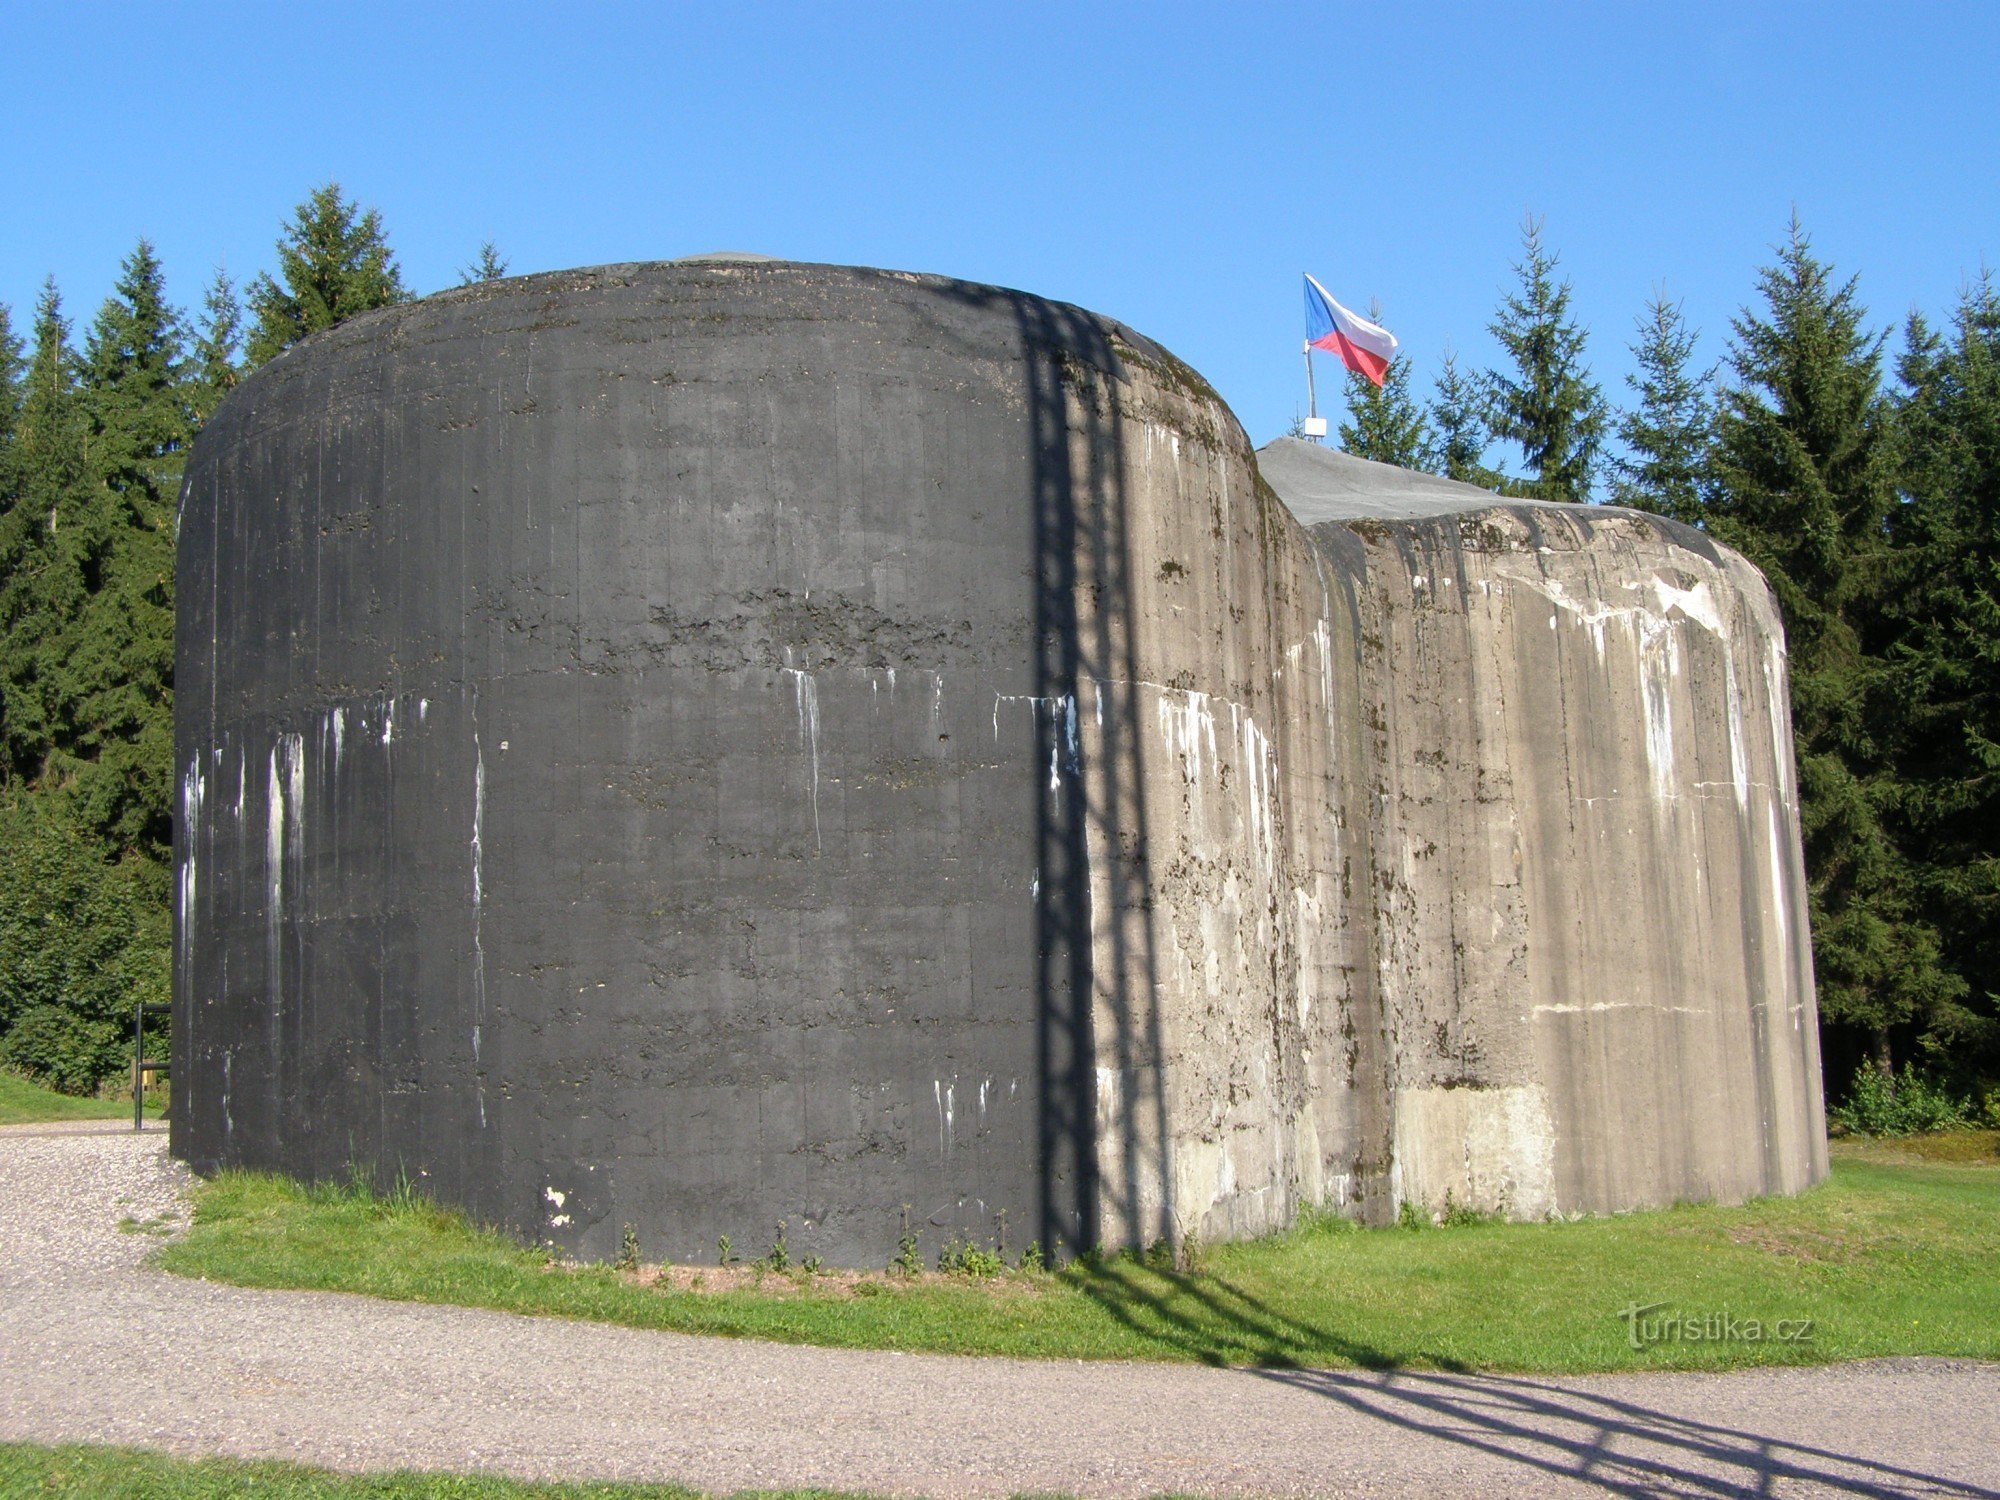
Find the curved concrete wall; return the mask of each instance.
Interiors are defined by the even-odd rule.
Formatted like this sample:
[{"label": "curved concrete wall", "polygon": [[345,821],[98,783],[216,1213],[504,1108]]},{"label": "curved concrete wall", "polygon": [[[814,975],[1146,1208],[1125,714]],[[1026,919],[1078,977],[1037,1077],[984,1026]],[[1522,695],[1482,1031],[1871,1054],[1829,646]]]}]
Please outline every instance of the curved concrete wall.
[{"label": "curved concrete wall", "polygon": [[[577,1254],[610,1255],[630,1222],[649,1253],[701,1259],[721,1235],[758,1249],[784,1220],[795,1251],[879,1263],[903,1230],[1060,1247],[1262,1232],[1321,1200],[1374,1219],[1447,1188],[1524,1213],[1797,1185],[1820,1166],[1803,918],[1758,881],[1798,891],[1778,641],[1760,580],[1725,554],[1593,513],[1476,559],[1459,522],[1302,524],[1266,483],[1237,423],[1196,374],[1119,324],[1019,293],[880,271],[708,259],[489,283],[355,320],[276,360],[229,399],[198,443],[183,500],[177,710],[179,775],[175,1152],[190,1160],[339,1175],[360,1162]],[[1598,986],[1607,943],[1578,922],[1658,916],[1643,985]],[[1649,570],[1678,579],[1665,638],[1590,612]],[[1649,823],[1586,814],[1644,784]],[[1544,756],[1603,752],[1589,771],[1543,780]],[[1682,665],[1651,690],[1655,646]],[[1565,699],[1525,696],[1553,670]]]}]

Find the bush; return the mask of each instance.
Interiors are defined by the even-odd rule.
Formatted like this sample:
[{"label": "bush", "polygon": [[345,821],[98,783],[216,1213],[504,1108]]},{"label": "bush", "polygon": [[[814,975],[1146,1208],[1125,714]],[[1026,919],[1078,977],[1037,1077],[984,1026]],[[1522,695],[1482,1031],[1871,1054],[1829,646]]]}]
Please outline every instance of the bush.
[{"label": "bush", "polygon": [[1954,1094],[1907,1063],[1893,1078],[1866,1064],[1856,1071],[1846,1101],[1829,1112],[1833,1121],[1860,1135],[1895,1137],[1967,1125],[1972,1115],[1968,1098]]},{"label": "bush", "polygon": [[140,857],[113,860],[60,793],[39,793],[0,803],[0,1061],[67,1093],[84,1094],[130,1067],[130,1021],[135,1000],[164,1003],[170,996],[171,929],[164,871]]}]

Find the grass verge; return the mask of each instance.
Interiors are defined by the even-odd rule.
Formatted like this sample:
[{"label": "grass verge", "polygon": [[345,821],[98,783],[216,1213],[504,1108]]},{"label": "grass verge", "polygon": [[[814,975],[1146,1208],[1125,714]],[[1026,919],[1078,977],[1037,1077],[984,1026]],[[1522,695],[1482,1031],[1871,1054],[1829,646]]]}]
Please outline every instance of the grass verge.
[{"label": "grass verge", "polygon": [[[12,1073],[0,1071],[0,1125],[88,1119],[131,1118],[132,1106],[129,1096],[124,1100],[83,1097],[61,1094]],[[149,1114],[153,1108],[149,1095]]]},{"label": "grass verge", "polygon": [[[830,1345],[1009,1356],[1566,1373],[1655,1368],[1714,1368],[1920,1354],[2000,1358],[2000,1313],[1991,1295],[2000,1230],[2000,1172],[1978,1167],[1864,1161],[1842,1151],[1830,1181],[1804,1194],[1732,1207],[1692,1206],[1562,1223],[1361,1230],[1328,1218],[1258,1242],[1212,1248],[1192,1275],[1127,1259],[978,1281],[960,1276],[714,1275],[700,1287],[686,1271],[654,1281],[602,1266],[566,1266],[422,1200],[250,1174],[224,1174],[200,1188],[189,1235],[158,1252],[168,1270],[241,1285],[335,1290],[611,1322],[637,1327]],[[1646,1307],[1658,1338],[1620,1310]]]},{"label": "grass verge", "polygon": [[[89,1445],[48,1446],[0,1442],[0,1500],[74,1498],[78,1500],[378,1500],[698,1500],[699,1492],[677,1485],[604,1482],[529,1483],[492,1476],[403,1471],[352,1476],[280,1462],[176,1458],[150,1450]],[[835,1500],[836,1491],[765,1492],[764,1500]]]}]

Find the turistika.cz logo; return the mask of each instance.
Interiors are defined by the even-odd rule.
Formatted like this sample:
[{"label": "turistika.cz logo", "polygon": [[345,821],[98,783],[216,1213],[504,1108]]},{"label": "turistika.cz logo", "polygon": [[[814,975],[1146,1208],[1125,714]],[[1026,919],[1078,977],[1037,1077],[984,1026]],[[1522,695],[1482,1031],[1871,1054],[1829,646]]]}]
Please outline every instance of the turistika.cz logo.
[{"label": "turistika.cz logo", "polygon": [[1726,1309],[1702,1311],[1669,1311],[1666,1301],[1648,1304],[1630,1303],[1615,1315],[1625,1324],[1629,1347],[1637,1352],[1664,1344],[1727,1343],[1769,1343],[1796,1344],[1812,1342],[1816,1320],[1799,1318],[1768,1320],[1734,1315]]}]

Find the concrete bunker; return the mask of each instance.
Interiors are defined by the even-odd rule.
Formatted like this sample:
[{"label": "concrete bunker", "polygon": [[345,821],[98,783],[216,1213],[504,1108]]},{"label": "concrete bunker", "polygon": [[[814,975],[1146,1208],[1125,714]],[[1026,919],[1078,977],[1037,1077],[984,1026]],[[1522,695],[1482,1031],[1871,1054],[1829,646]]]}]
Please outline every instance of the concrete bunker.
[{"label": "concrete bunker", "polygon": [[792,1245],[836,1264],[880,1263],[903,1230],[1061,1249],[1262,1233],[1320,1201],[1373,1221],[1446,1193],[1522,1216],[1801,1188],[1826,1170],[1781,631],[1761,577],[1698,532],[1625,511],[1530,506],[1283,440],[1256,455],[1223,402],[1174,356],[1112,320],[1013,291],[882,271],[720,257],[559,273],[475,286],[352,320],[272,362],[226,401],[197,445],[182,503],[177,678],[176,1155],[318,1176],[405,1171],[441,1199],[582,1256],[609,1256],[630,1222],[651,1252],[692,1260],[788,1224]]}]

